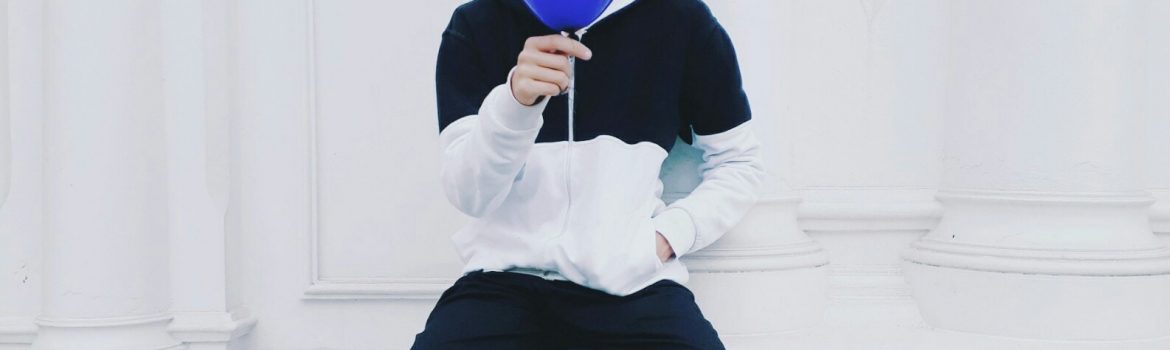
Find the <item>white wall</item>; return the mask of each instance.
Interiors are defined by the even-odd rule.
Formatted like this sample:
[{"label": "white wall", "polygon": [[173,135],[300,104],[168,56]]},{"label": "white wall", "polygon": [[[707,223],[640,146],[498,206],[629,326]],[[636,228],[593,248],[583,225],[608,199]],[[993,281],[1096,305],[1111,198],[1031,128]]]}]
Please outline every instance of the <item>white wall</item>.
[{"label": "white wall", "polygon": [[[242,257],[241,296],[255,313],[275,322],[260,322],[244,344],[258,348],[398,348],[411,341],[433,301],[428,299],[454,279],[461,265],[447,237],[467,220],[445,202],[437,183],[437,126],[433,96],[434,62],[440,34],[457,1],[412,3],[409,11],[398,9],[399,3],[351,1],[248,1],[238,4],[239,112],[233,138],[233,181],[242,191],[231,199],[239,220],[228,229],[239,233]],[[340,298],[344,300],[318,300],[314,298]],[[351,298],[376,298],[358,302]]]}]

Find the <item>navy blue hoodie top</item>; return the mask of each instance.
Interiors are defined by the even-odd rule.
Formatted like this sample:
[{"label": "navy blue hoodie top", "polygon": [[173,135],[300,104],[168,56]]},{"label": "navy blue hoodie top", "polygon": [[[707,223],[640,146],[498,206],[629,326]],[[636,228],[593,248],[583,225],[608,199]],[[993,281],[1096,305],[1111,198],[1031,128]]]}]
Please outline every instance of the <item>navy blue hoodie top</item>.
[{"label": "navy blue hoodie top", "polygon": [[[689,142],[692,126],[698,135],[716,134],[730,129],[750,119],[750,110],[741,82],[736,56],[730,38],[703,3],[696,0],[639,0],[594,24],[580,40],[595,53],[594,59],[576,61],[575,140],[587,140],[602,135],[611,135],[631,144],[650,140],[669,152],[677,134]],[[475,114],[489,91],[505,81],[528,37],[557,33],[539,21],[521,0],[476,0],[459,7],[446,30],[440,51],[437,76],[439,123],[441,129],[462,117]],[[544,126],[536,142],[566,141],[567,96],[553,97],[544,113]]]}]

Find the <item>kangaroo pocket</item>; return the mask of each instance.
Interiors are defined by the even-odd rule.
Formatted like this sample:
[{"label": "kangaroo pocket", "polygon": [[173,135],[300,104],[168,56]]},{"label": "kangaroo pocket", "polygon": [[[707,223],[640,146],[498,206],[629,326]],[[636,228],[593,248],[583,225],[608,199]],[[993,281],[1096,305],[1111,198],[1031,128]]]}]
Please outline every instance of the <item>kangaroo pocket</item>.
[{"label": "kangaroo pocket", "polygon": [[649,212],[642,216],[640,212],[636,219],[622,220],[626,225],[601,225],[610,227],[606,229],[572,232],[562,237],[558,244],[564,258],[560,264],[561,271],[569,272],[566,276],[585,286],[616,295],[625,295],[633,292],[635,288],[654,276],[662,269],[663,264],[657,256],[656,234]]},{"label": "kangaroo pocket", "polygon": [[668,153],[654,143],[627,144],[616,138],[604,135],[593,139],[574,143],[572,155],[569,159],[572,165],[568,178],[570,193],[564,233],[557,240],[558,267],[564,276],[582,285],[617,295],[626,294],[656,274],[662,266],[656,255],[656,237],[651,218],[660,202],[657,192],[661,187],[658,177],[661,164]]}]

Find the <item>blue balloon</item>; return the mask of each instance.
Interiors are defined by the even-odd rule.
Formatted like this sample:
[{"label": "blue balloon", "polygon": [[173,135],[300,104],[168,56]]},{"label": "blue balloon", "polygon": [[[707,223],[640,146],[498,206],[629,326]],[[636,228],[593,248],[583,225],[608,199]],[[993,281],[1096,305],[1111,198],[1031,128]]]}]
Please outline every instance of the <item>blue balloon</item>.
[{"label": "blue balloon", "polygon": [[549,28],[559,31],[572,33],[588,25],[598,18],[613,0],[524,0],[533,13]]}]

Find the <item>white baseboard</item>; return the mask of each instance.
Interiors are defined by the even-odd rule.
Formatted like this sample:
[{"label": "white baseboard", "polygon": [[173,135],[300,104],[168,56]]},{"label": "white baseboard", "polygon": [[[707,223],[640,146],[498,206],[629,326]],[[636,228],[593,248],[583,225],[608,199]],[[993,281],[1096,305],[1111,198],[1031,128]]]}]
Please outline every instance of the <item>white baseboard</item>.
[{"label": "white baseboard", "polygon": [[36,336],[38,327],[37,327],[33,318],[13,317],[4,317],[0,319],[0,349],[15,348],[25,348],[32,343]]},{"label": "white baseboard", "polygon": [[234,340],[250,332],[257,322],[257,316],[251,314],[250,310],[241,307],[229,312],[174,312],[172,321],[167,328],[173,337],[187,344],[200,344],[205,348],[212,346],[217,348],[224,349]]}]

